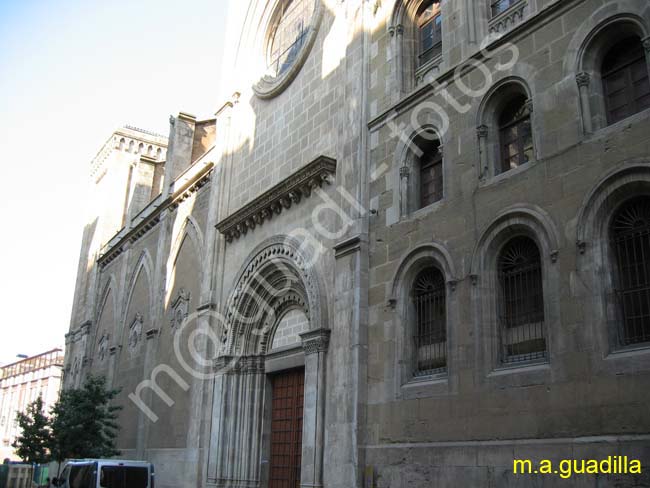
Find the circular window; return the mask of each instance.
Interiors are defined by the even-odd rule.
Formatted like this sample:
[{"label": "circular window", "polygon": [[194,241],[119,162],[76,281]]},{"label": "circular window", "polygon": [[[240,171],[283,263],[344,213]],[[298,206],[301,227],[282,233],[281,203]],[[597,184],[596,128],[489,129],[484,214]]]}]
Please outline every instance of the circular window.
[{"label": "circular window", "polygon": [[265,54],[266,68],[264,76],[254,87],[256,94],[263,98],[271,98],[288,86],[303,65],[315,39],[321,15],[320,0],[279,0],[271,19],[265,39]]}]

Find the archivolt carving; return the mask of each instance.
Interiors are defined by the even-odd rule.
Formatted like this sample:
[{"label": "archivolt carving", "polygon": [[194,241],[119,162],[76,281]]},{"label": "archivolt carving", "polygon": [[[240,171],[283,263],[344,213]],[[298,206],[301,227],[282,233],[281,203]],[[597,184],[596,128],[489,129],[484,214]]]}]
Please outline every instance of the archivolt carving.
[{"label": "archivolt carving", "polygon": [[271,333],[279,318],[290,308],[300,308],[308,317],[311,328],[325,327],[325,297],[322,291],[315,267],[301,249],[300,244],[295,238],[284,236],[269,239],[254,251],[239,275],[226,307],[222,335],[222,354],[252,354],[265,352]]}]

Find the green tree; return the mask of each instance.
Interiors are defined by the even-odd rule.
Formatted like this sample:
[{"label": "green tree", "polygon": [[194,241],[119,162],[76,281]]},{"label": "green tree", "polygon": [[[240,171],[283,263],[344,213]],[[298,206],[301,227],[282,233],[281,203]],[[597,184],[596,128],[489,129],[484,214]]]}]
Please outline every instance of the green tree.
[{"label": "green tree", "polygon": [[49,420],[44,411],[44,405],[41,395],[36,400],[29,404],[24,412],[17,412],[17,422],[20,430],[20,434],[16,438],[12,444],[18,456],[25,462],[31,464],[41,464],[49,462],[50,455],[49,448],[51,436],[50,435]]},{"label": "green tree", "polygon": [[51,425],[52,435],[51,450],[53,458],[60,463],[66,459],[79,458],[94,458],[113,457],[120,454],[115,445],[118,428],[116,421],[118,411],[122,408],[112,404],[119,391],[114,389],[107,389],[105,378],[91,376],[85,382],[82,388],[62,391],[58,401],[51,410]]}]

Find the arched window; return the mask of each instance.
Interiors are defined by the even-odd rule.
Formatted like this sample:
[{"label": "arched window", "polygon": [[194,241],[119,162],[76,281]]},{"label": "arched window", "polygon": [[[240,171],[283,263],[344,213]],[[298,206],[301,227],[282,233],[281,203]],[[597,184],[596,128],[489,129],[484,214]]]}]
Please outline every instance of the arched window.
[{"label": "arched window", "polygon": [[421,7],[417,18],[418,36],[418,67],[425,65],[442,54],[442,19],[440,7],[440,1],[425,1]]},{"label": "arched window", "polygon": [[278,77],[287,71],[295,62],[298,54],[305,43],[314,9],[314,0],[282,0],[280,8],[276,15],[276,21],[270,36],[268,61],[269,67],[269,74],[274,77]]},{"label": "arched window", "polygon": [[494,17],[504,12],[517,3],[521,0],[491,0],[491,16]]},{"label": "arched window", "polygon": [[622,205],[620,209],[614,214],[610,226],[610,236],[614,271],[615,297],[618,308],[619,318],[619,343],[623,346],[650,342],[650,197],[646,196],[633,199]]},{"label": "arched window", "polygon": [[420,272],[415,278],[411,294],[415,321],[414,328],[415,376],[427,375],[444,372],[447,365],[446,323],[446,293],[444,276],[440,270],[434,267],[428,267]]},{"label": "arched window", "polygon": [[440,142],[436,140],[422,145],[421,149],[423,152],[419,159],[420,199],[419,208],[423,208],[442,199],[443,195],[443,160]]},{"label": "arched window", "polygon": [[518,94],[509,100],[505,105],[499,116],[499,135],[501,162],[500,173],[516,168],[527,163],[533,159],[533,142],[531,122],[531,116],[526,96],[522,94]]},{"label": "arched window", "polygon": [[615,44],[604,57],[601,69],[607,119],[608,124],[613,124],[645,109],[650,108],[650,84],[649,75],[645,52],[641,40],[637,37],[630,37]]},{"label": "arched window", "polygon": [[501,351],[500,360],[504,363],[512,363],[545,358],[547,349],[545,334],[544,315],[544,306],[541,261],[539,249],[536,243],[528,236],[518,236],[508,241],[499,254],[497,263],[499,288],[498,307],[498,316]]}]

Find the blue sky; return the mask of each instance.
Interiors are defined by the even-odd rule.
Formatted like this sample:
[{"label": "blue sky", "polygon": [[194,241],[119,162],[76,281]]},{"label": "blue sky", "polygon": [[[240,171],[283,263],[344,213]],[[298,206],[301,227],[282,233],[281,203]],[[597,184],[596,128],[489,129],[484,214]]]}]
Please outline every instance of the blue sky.
[{"label": "blue sky", "polygon": [[83,225],[88,170],[91,159],[115,128],[127,124],[167,134],[169,115],[182,110],[204,118],[211,115],[222,102],[220,74],[229,0],[198,0],[168,2],[157,0],[114,0],[110,2],[67,0],[0,0],[0,160],[2,195],[0,206],[2,237],[0,241],[0,364],[13,361],[17,353],[32,354],[63,344],[63,336],[68,330]]}]

